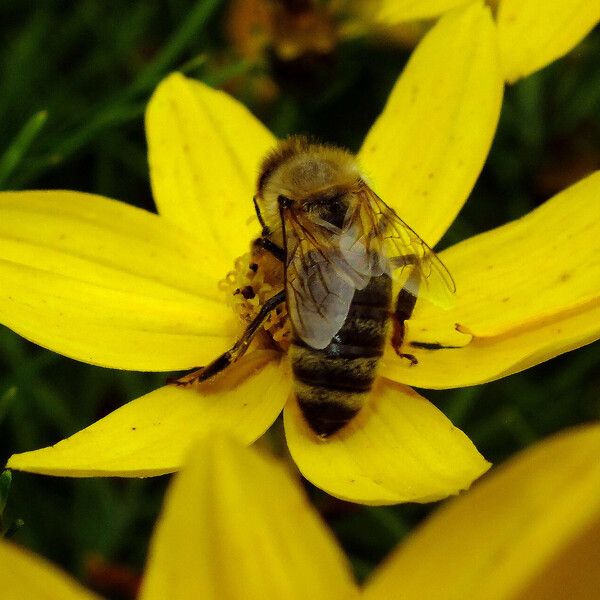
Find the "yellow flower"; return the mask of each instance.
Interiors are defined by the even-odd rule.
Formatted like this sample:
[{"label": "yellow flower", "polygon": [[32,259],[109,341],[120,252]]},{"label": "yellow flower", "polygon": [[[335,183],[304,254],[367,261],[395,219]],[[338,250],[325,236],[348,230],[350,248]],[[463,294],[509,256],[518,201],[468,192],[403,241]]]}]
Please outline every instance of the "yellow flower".
[{"label": "yellow flower", "polygon": [[[360,591],[352,578],[344,554],[282,464],[226,437],[208,437],[192,449],[185,466],[168,489],[162,513],[152,539],[140,600],[189,600],[194,599],[245,600],[265,598],[343,600],[360,596],[370,600],[401,598],[405,600],[473,600],[592,599],[600,587],[600,472],[600,425],[589,425],[563,433],[526,450],[461,497],[442,507],[390,555]],[[0,541],[0,596],[9,600],[37,599],[84,600],[94,597],[47,563],[6,542]]]},{"label": "yellow flower", "polygon": [[[494,26],[504,76],[507,81],[513,82],[542,68],[571,51],[593,28],[600,20],[600,3],[594,0],[488,0],[494,6],[496,15]],[[369,11],[371,19],[382,24],[393,25],[411,20],[433,18],[466,4],[466,0],[357,0],[356,4]]]},{"label": "yellow flower", "polygon": [[[384,356],[370,402],[349,425],[326,441],[315,436],[303,420],[293,396],[286,358],[271,350],[254,350],[221,377],[199,389],[165,386],[130,403],[55,446],[15,455],[8,461],[11,468],[55,475],[82,476],[148,476],[177,471],[194,440],[212,430],[226,430],[246,444],[263,434],[283,410],[288,449],[305,477],[334,496],[368,504],[436,500],[464,489],[489,466],[466,437],[439,410],[407,386],[447,388],[477,384],[502,377],[589,342],[600,335],[600,239],[598,235],[600,178],[598,173],[569,188],[526,217],[456,245],[440,255],[457,282],[456,305],[448,312],[419,301],[407,328],[407,345],[420,362],[412,368],[392,351]],[[78,360],[113,368],[164,371],[188,369],[207,363],[230,346],[243,327],[228,308],[217,284],[257,234],[257,223],[249,224],[258,163],[276,140],[244,107],[225,94],[175,73],[160,84],[150,103],[146,118],[152,186],[160,217],[102,197],[72,192],[29,192],[0,194],[0,320],[28,339]],[[357,156],[377,191],[431,246],[439,240],[465,201],[485,160],[498,119],[503,87],[489,8],[474,4],[444,16],[422,41],[396,85],[383,112],[369,132]]]}]

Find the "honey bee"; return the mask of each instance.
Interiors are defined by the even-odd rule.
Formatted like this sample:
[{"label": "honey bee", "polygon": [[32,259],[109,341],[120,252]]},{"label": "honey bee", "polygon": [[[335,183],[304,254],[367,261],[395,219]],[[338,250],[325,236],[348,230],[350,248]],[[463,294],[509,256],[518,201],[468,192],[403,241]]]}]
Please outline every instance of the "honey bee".
[{"label": "honey bee", "polygon": [[[413,355],[401,353],[405,321],[410,318],[418,295],[442,306],[448,305],[455,289],[452,277],[433,251],[368,185],[352,154],[340,148],[315,142],[305,137],[295,136],[281,142],[263,161],[253,202],[263,233],[253,244],[254,249],[271,253],[283,266],[282,290],[264,303],[260,311],[234,346],[203,369],[179,380],[180,384],[208,380],[241,356],[264,321],[279,304],[286,303],[293,334],[289,352],[297,401],[308,424],[317,435],[326,438],[344,426],[361,410],[371,390],[388,335],[392,327],[391,343],[400,356],[417,363]],[[392,282],[397,276],[403,285],[393,308]]]}]

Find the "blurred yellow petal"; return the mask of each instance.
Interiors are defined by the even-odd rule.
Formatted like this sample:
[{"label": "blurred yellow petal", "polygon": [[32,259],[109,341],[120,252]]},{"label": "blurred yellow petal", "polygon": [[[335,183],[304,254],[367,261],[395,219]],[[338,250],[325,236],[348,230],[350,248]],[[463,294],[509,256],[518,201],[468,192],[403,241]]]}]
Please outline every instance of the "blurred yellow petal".
[{"label": "blurred yellow petal", "polygon": [[[598,226],[600,222],[600,171],[562,192],[523,218],[465,241],[440,254],[456,281],[457,301],[452,309],[443,311],[425,302],[417,304],[414,320],[409,321],[406,351],[414,354],[420,362],[411,368],[391,351],[385,356],[382,375],[418,387],[439,388],[458,387],[485,382],[525,369],[559,354],[586,344],[600,337],[600,238]],[[415,342],[462,346],[458,348],[427,350],[412,346]]]},{"label": "blurred yellow petal", "polygon": [[506,78],[511,82],[530,74],[568,53],[586,36],[600,19],[600,2],[594,0],[501,0],[499,7],[497,22],[501,60]]},{"label": "blurred yellow petal", "polygon": [[340,600],[355,597],[355,589],[343,553],[282,464],[253,450],[244,449],[231,439],[213,436],[198,444],[170,489],[151,545],[147,572],[141,594],[141,600],[212,600],[307,599]]},{"label": "blurred yellow petal", "polygon": [[153,192],[160,214],[195,236],[204,250],[221,260],[223,274],[230,270],[234,259],[248,251],[249,240],[260,231],[256,218],[248,225],[248,221],[254,214],[253,199],[260,162],[264,155],[277,142],[272,134],[239,102],[225,93],[175,73],[165,79],[157,88],[148,105],[146,116],[146,129],[149,148],[149,161]]},{"label": "blurred yellow petal", "polygon": [[385,24],[394,25],[405,21],[430,18],[437,16],[453,8],[466,4],[469,0],[382,0],[373,5],[377,7],[374,19]]},{"label": "blurred yellow petal", "polygon": [[0,539],[0,599],[5,600],[90,600],[99,599],[96,595],[87,591],[74,580],[54,566],[24,549]]},{"label": "blurred yellow petal", "polygon": [[297,402],[293,398],[287,403],[284,414],[285,430],[289,449],[302,474],[315,485],[332,495],[350,501],[373,505],[406,502],[430,502],[459,492],[488,469],[489,465],[465,435],[428,401],[409,388],[380,378],[376,384],[369,402],[347,426],[326,440],[321,439],[312,432],[301,415]]},{"label": "blurred yellow petal", "polygon": [[[565,432],[526,450],[478,484],[467,494],[449,503],[437,512],[402,545],[392,555],[367,586],[366,598],[380,599],[400,596],[404,599],[453,600],[522,600],[566,598],[580,600],[596,598],[600,589],[600,571],[596,562],[589,573],[582,573],[586,593],[575,595],[571,590],[558,587],[549,595],[543,595],[555,576],[559,581],[568,581],[568,573],[554,573],[549,570],[557,556],[578,540],[598,541],[600,514],[600,426],[595,425]],[[589,546],[586,552],[598,555],[598,547]],[[533,596],[526,593],[529,586],[537,591]]]},{"label": "blurred yellow petal", "polygon": [[289,383],[284,376],[273,351],[256,351],[240,360],[213,383],[206,383],[198,387],[180,387],[169,385],[158,389],[127,404],[83,430],[53,446],[11,456],[7,464],[9,468],[43,474],[78,477],[97,476],[154,476],[178,470],[189,448],[195,439],[212,431],[226,431],[244,443],[251,443],[266,431],[280,413],[289,393]]},{"label": "blurred yellow petal", "polygon": [[226,348],[236,330],[232,315],[223,316],[222,295],[218,289],[214,264],[191,236],[153,214],[103,197],[68,191],[4,192],[0,197],[0,321],[28,339],[69,357],[102,366],[138,370],[169,370],[193,367]]},{"label": "blurred yellow petal", "polygon": [[518,600],[582,600],[593,599],[600,589],[600,533],[600,515],[598,515],[596,522],[592,524],[569,544],[565,544],[553,558],[533,579],[518,596]]},{"label": "blurred yellow petal", "polygon": [[488,8],[478,2],[445,15],[419,44],[392,92],[384,110],[369,132],[359,153],[359,160],[375,191],[431,246],[436,243],[454,219],[472,189],[486,158],[497,124],[502,99],[503,85],[497,53],[495,28]]}]

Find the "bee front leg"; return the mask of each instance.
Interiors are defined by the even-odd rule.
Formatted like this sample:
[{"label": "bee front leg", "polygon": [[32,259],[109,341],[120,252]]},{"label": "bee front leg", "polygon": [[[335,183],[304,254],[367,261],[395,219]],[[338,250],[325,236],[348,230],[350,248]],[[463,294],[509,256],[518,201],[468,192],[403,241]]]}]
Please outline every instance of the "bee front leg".
[{"label": "bee front leg", "polygon": [[285,262],[285,253],[284,249],[278,246],[268,238],[271,234],[271,230],[266,224],[262,216],[256,196],[254,196],[253,201],[257,217],[262,227],[262,236],[254,241],[254,245],[266,250],[281,262]]},{"label": "bee front leg", "polygon": [[174,384],[180,386],[186,386],[198,382],[203,382],[215,376],[244,355],[250,344],[254,336],[269,314],[273,310],[280,304],[286,300],[285,291],[282,291],[277,294],[265,302],[258,314],[248,326],[242,335],[231,349],[222,354],[206,366],[178,379],[168,380],[168,383]]},{"label": "bee front leg", "polygon": [[273,242],[267,237],[266,238],[264,232],[262,237],[258,238],[253,242],[254,246],[261,248],[270,253],[274,257],[281,262],[285,262],[285,253],[284,249],[277,245]]}]

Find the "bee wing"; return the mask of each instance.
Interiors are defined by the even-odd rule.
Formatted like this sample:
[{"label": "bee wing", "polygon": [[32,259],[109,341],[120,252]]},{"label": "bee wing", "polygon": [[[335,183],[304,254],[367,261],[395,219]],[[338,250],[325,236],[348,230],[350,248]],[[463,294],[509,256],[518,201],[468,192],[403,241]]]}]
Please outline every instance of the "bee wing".
[{"label": "bee wing", "polygon": [[313,348],[321,349],[328,345],[332,338],[342,326],[347,316],[355,290],[365,288],[370,278],[354,268],[340,248],[339,244],[340,240],[339,233],[312,221],[305,216],[288,209],[285,213],[284,222],[287,255],[286,268],[286,288],[288,311],[296,333],[303,341]]},{"label": "bee wing", "polygon": [[349,248],[348,260],[352,260],[355,267],[374,276],[380,275],[385,272],[404,279],[404,287],[412,294],[426,299],[443,308],[449,308],[454,301],[455,284],[448,270],[434,252],[395,212],[364,183],[356,193],[358,200],[353,210],[348,216],[344,228],[346,239],[342,241],[342,248]]}]

